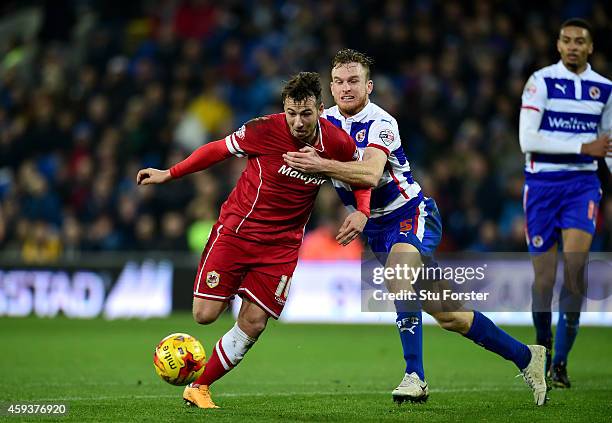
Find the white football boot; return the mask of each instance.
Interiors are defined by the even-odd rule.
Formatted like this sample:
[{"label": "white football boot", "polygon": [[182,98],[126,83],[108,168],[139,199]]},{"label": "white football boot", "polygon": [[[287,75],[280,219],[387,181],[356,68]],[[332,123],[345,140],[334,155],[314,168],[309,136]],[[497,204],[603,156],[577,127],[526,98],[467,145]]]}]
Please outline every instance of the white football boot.
[{"label": "white football boot", "polygon": [[414,372],[410,374],[406,373],[399,386],[392,391],[393,401],[401,404],[403,401],[418,402],[424,402],[428,399],[429,391],[427,383],[421,380],[419,376]]},{"label": "white football boot", "polygon": [[535,404],[539,406],[544,405],[547,399],[547,387],[545,377],[546,347],[539,345],[528,345],[528,347],[531,352],[531,359],[527,367],[521,371],[525,381],[532,390],[534,398]]}]

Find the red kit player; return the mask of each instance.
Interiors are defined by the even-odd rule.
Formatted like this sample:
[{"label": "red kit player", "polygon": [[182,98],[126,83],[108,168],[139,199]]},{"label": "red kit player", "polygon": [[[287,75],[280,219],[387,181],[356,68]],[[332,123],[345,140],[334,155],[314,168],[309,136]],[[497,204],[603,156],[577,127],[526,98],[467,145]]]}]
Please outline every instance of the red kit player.
[{"label": "red kit player", "polygon": [[[215,321],[224,310],[234,294],[239,294],[243,301],[236,324],[216,343],[204,372],[194,383],[186,387],[183,396],[187,402],[202,408],[217,408],[210,396],[209,386],[238,364],[265,328],[269,317],[278,318],[286,301],[304,232],[304,228],[310,216],[319,188],[325,180],[322,176],[305,174],[291,168],[285,162],[282,155],[289,151],[298,151],[306,145],[313,146],[321,156],[343,162],[357,160],[358,156],[355,144],[349,136],[321,116],[324,110],[319,76],[315,73],[302,72],[291,79],[285,86],[282,93],[284,112],[251,120],[238,130],[224,139],[206,144],[195,151],[186,159],[167,170],[145,169],[138,171],[137,184],[157,184],[205,169],[232,156],[247,157],[248,163],[236,186],[222,207],[218,221],[214,226],[201,258],[194,284],[193,316],[199,324],[209,324]],[[336,239],[346,245],[361,233],[369,216],[370,189],[357,189],[355,193],[357,208],[346,219]]]}]

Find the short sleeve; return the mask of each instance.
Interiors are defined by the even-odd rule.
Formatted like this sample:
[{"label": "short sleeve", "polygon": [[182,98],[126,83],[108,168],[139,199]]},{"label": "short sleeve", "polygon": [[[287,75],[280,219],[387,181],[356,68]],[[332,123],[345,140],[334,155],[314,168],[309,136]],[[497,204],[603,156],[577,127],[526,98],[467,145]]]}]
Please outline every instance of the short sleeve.
[{"label": "short sleeve", "polygon": [[547,97],[546,89],[547,90],[544,80],[536,74],[533,74],[526,83],[522,95],[522,109],[531,109],[540,112],[544,111]]},{"label": "short sleeve", "polygon": [[261,145],[262,126],[265,124],[266,118],[257,118],[249,121],[233,133],[224,138],[227,148],[231,154],[237,157],[244,157],[248,155],[256,155],[260,153]]},{"label": "short sleeve", "polygon": [[384,119],[379,119],[373,122],[368,133],[368,142],[367,147],[372,147],[380,149],[388,156],[389,156],[391,152],[396,150],[401,147],[401,141],[398,128],[396,123],[390,120]]},{"label": "short sleeve", "polygon": [[340,160],[346,162],[351,161],[355,161],[359,160],[359,152],[352,138],[345,132],[341,131],[343,135],[343,142],[341,148],[341,155]]},{"label": "short sleeve", "polygon": [[225,137],[225,141],[228,151],[233,155],[237,157],[244,157],[247,155],[243,148],[239,145],[239,141],[243,142],[246,137],[246,125],[242,125],[238,130],[231,134]]},{"label": "short sleeve", "polygon": [[359,160],[359,152],[355,143],[351,137],[344,131],[330,124],[324,129],[323,135],[325,140],[324,142],[327,147],[325,155],[330,158],[337,161],[346,162]]}]

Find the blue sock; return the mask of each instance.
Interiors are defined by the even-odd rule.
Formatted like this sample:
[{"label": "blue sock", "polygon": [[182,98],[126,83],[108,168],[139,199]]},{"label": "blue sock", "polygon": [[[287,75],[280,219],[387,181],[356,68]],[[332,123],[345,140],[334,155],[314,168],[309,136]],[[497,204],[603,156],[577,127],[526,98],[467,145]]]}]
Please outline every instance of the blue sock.
[{"label": "blue sock", "polygon": [[421,379],[424,380],[423,355],[422,311],[409,311],[411,312],[398,311],[396,321],[403,350],[404,357],[406,364],[406,373],[411,373],[416,372]]},{"label": "blue sock", "polygon": [[480,345],[486,349],[495,353],[512,362],[521,370],[527,367],[531,358],[531,353],[527,346],[516,340],[494,324],[494,323],[480,312],[474,311],[474,319],[471,327],[465,337]]},{"label": "blue sock", "polygon": [[533,312],[532,315],[534,324],[536,331],[536,340],[537,344],[545,346],[550,349],[552,346],[552,330],[551,326],[552,314],[551,312]]},{"label": "blue sock", "polygon": [[578,332],[580,313],[576,312],[569,312],[565,313],[559,312],[559,317],[556,332],[553,365],[566,364],[569,352],[573,345]]}]

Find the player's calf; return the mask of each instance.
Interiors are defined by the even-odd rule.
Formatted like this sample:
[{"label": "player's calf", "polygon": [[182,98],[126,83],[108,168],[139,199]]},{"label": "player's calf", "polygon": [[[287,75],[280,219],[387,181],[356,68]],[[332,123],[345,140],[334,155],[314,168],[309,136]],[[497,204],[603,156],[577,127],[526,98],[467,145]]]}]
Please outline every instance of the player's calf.
[{"label": "player's calf", "polygon": [[265,311],[255,304],[244,298],[238,317],[237,322],[241,329],[246,334],[253,339],[257,339],[261,333],[265,330],[269,316]]},{"label": "player's calf", "polygon": [[[248,351],[255,343],[258,337],[265,328],[268,316],[261,308],[245,299],[240,310],[238,321],[222,338],[218,340],[214,347],[211,355],[201,376],[192,384],[191,388],[196,388],[202,385],[208,387],[229,372],[241,362]],[[195,390],[190,392],[197,394]]]},{"label": "player's calf", "polygon": [[472,324],[473,318],[473,312],[438,312],[432,313],[432,317],[434,317],[439,325],[444,329],[449,331],[456,332],[463,334],[466,334],[469,330]]}]

